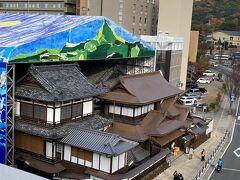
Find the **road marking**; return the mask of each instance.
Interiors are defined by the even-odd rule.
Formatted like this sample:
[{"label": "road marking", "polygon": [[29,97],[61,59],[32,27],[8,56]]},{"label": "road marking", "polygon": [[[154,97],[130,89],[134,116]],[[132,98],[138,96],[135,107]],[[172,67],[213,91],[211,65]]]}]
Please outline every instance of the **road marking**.
[{"label": "road marking", "polygon": [[240,147],[235,150],[233,152],[239,159],[240,155]]},{"label": "road marking", "polygon": [[227,170],[240,172],[240,170],[238,169],[226,168],[222,168],[223,170]]},{"label": "road marking", "polygon": [[[223,157],[230,145],[233,139],[233,137],[235,129],[236,119],[234,119],[233,130],[231,134],[231,138],[229,143],[228,144],[221,157]],[[215,167],[210,174],[207,180],[209,180],[214,172],[215,171]],[[239,99],[238,103],[239,102],[238,104],[237,111],[236,114],[238,111],[238,110],[240,102],[240,98]],[[207,171],[205,171],[205,174],[203,175],[205,175]],[[220,153],[219,151],[218,154]],[[225,106],[224,107],[225,109]]]}]

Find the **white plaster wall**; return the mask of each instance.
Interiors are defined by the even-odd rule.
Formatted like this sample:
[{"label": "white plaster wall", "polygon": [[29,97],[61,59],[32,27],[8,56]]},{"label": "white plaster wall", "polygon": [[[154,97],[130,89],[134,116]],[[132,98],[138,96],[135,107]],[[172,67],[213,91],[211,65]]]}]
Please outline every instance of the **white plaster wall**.
[{"label": "white plaster wall", "polygon": [[52,143],[50,142],[46,142],[46,155],[48,158],[52,158],[52,149],[53,151],[52,147]]},{"label": "white plaster wall", "polygon": [[98,169],[99,171],[99,154],[93,153],[93,167],[94,169]]},{"label": "white plaster wall", "polygon": [[119,156],[119,169],[123,168],[125,165],[125,153],[124,153],[120,155]]},{"label": "white plaster wall", "polygon": [[71,162],[77,163],[78,158],[74,156],[71,156]]},{"label": "white plaster wall", "polygon": [[16,103],[15,108],[15,114],[16,116],[20,116],[20,102],[14,102]]},{"label": "white plaster wall", "polygon": [[78,159],[78,164],[83,165],[84,165],[84,160],[79,158]]},{"label": "white plaster wall", "polygon": [[88,161],[85,160],[85,166],[90,167],[92,167],[92,162]]},{"label": "white plaster wall", "polygon": [[64,160],[70,161],[71,151],[71,146],[65,145],[64,146]]},{"label": "white plaster wall", "polygon": [[119,169],[118,166],[118,162],[119,164],[118,159],[119,157],[118,156],[114,157],[113,155],[112,160],[112,173],[118,170]]},{"label": "white plaster wall", "polygon": [[110,173],[110,161],[111,159],[106,157],[105,155],[101,155],[100,158],[100,170],[105,172]]},{"label": "white plaster wall", "polygon": [[53,115],[53,109],[51,108],[47,108],[47,122],[53,123],[53,118],[54,120]]},{"label": "white plaster wall", "polygon": [[92,111],[93,107],[93,102],[91,101],[87,101],[89,102],[84,102],[83,105],[83,115],[90,114],[91,114],[93,110]]},{"label": "white plaster wall", "polygon": [[60,123],[60,119],[61,109],[60,108],[56,108],[55,111],[55,123]]},{"label": "white plaster wall", "polygon": [[212,132],[213,130],[213,120],[207,125],[208,127],[206,131],[206,134],[208,134]]}]

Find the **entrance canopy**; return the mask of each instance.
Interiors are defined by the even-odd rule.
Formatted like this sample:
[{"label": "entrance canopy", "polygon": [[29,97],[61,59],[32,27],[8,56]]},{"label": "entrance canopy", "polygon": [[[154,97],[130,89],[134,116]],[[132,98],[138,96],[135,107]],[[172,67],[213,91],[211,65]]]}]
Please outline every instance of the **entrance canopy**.
[{"label": "entrance canopy", "polygon": [[28,63],[66,61],[91,60],[128,58],[149,57],[154,56],[154,48],[145,42],[135,36],[105,17],[79,16],[34,15],[30,14],[0,14],[0,62],[13,63]]}]

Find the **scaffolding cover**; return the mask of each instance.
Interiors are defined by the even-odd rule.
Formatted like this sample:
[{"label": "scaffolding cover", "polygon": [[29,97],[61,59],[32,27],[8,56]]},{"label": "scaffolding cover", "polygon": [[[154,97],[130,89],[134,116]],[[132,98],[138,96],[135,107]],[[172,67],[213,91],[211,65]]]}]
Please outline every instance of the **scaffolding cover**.
[{"label": "scaffolding cover", "polygon": [[6,80],[7,78],[6,73],[7,75],[6,68],[6,63],[0,62],[0,113],[1,117],[0,122],[0,163],[5,163],[6,153],[6,88],[7,90],[6,84]]},{"label": "scaffolding cover", "polygon": [[116,59],[123,58],[128,58],[149,57],[154,56],[154,48],[142,40],[134,36],[121,27],[105,17],[95,16],[79,16],[49,15],[15,14],[0,14],[0,61],[8,63],[28,63],[65,61],[88,60]]}]

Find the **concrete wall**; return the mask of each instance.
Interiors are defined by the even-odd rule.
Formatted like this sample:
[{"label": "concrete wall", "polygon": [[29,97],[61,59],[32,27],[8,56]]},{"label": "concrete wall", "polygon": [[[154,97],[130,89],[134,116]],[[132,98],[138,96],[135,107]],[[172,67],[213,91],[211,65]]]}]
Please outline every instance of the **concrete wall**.
[{"label": "concrete wall", "polygon": [[189,62],[194,62],[192,63],[196,62],[197,58],[198,43],[199,39],[199,31],[191,31],[190,36],[189,52]]},{"label": "concrete wall", "polygon": [[192,16],[193,0],[184,0],[184,2],[179,0],[159,0],[159,7],[158,28],[158,32],[168,32],[170,36],[177,37],[183,37],[184,39],[184,44],[182,58],[181,70],[181,74],[180,78],[182,83],[182,85],[181,89],[185,89],[187,72],[188,55],[190,38],[191,22]]}]

